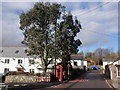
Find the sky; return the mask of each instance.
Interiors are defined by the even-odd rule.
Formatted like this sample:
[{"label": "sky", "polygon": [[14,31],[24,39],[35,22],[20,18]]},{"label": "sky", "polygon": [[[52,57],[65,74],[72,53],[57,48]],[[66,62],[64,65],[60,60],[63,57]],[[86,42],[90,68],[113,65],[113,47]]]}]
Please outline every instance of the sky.
[{"label": "sky", "polygon": [[[66,7],[66,11],[71,11],[71,12],[74,17],[76,16],[80,22],[82,26],[82,30],[78,33],[76,38],[74,39],[79,39],[82,41],[82,45],[78,47],[79,51],[87,52],[88,51],[93,51],[98,48],[106,48],[114,50],[112,51],[117,51],[118,49],[118,2],[103,2],[102,0],[96,1],[98,2],[79,1],[73,2],[67,1],[61,2],[57,0],[57,1],[55,2],[60,3]],[[27,0],[21,1],[23,2],[12,0],[12,2],[6,0],[1,2],[0,3],[0,7],[2,7],[0,10],[0,26],[1,24],[0,33],[1,33],[0,36],[1,40],[0,41],[0,46],[5,47],[12,47],[25,46],[21,44],[21,42],[24,38],[22,32],[19,28],[20,25],[19,22],[20,21],[19,16],[22,12],[26,12],[33,7],[35,2],[28,2]]]}]

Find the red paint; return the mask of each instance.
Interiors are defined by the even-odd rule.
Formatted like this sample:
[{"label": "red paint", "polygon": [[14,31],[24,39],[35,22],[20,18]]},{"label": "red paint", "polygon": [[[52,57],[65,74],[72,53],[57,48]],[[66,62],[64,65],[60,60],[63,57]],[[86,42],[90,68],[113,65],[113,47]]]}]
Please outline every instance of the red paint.
[{"label": "red paint", "polygon": [[62,81],[63,79],[63,72],[62,65],[57,65],[56,68],[56,80],[58,81]]}]

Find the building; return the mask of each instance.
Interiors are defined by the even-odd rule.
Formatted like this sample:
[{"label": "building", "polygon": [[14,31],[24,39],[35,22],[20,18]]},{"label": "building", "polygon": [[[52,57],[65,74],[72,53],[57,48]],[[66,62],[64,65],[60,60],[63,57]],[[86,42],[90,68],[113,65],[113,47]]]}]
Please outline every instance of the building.
[{"label": "building", "polygon": [[81,68],[84,69],[82,68],[87,67],[87,60],[83,59],[83,57],[79,56],[71,56],[71,60],[70,61],[73,68]]},{"label": "building", "polygon": [[[26,49],[29,49],[26,47],[1,47],[0,50],[0,74],[7,73],[5,72],[12,71],[22,71],[27,72],[38,73],[42,73],[41,66],[41,59],[39,58],[33,58],[33,56],[27,56],[27,54],[25,52]],[[71,60],[70,61],[73,68],[84,68],[84,66],[87,67],[87,61],[85,60],[80,56],[71,56]],[[48,66],[47,72],[53,72],[53,69],[50,69],[55,65],[55,61],[53,58],[53,60]],[[56,64],[59,63],[61,63],[62,60],[59,58],[60,59],[56,59]],[[51,60],[50,58],[47,60]]]},{"label": "building", "polygon": [[[39,58],[34,58],[31,56],[27,56],[25,52],[26,49],[29,49],[26,47],[1,47],[0,50],[0,74],[7,73],[5,72],[12,71],[22,71],[27,72],[38,73],[42,73],[41,66],[40,67],[41,63],[41,59]],[[49,65],[48,64],[48,68],[52,68],[53,65],[54,67],[54,62],[50,62],[52,63]],[[48,69],[48,72],[52,72],[54,70]],[[60,59],[55,60],[59,63],[60,61]],[[49,60],[51,60],[50,58]]]},{"label": "building", "polygon": [[109,66],[111,73],[111,79],[116,78],[120,78],[120,60],[117,60],[115,61],[111,64]]},{"label": "building", "polygon": [[110,80],[110,83],[114,88],[119,89],[120,87],[120,60],[112,60],[112,62],[111,60],[109,64],[108,62],[106,66],[105,64],[105,71],[104,69],[105,73],[104,71],[105,76],[109,79],[107,80]]},{"label": "building", "polygon": [[114,59],[110,60],[104,60],[103,62],[103,66],[104,72],[108,77],[110,79],[115,79],[116,77],[116,79],[119,78],[120,78],[120,60],[114,60],[116,59],[112,60]]},{"label": "building", "polygon": [[105,66],[113,63],[116,59],[103,58],[103,68],[105,71]]}]

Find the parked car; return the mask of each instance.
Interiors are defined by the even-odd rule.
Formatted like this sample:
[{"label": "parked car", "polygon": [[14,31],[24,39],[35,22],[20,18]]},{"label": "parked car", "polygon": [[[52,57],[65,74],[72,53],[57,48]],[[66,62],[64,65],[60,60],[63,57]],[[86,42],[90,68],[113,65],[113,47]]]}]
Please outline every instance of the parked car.
[{"label": "parked car", "polygon": [[92,66],[90,67],[94,70],[96,70],[100,69],[100,68],[96,66]]}]

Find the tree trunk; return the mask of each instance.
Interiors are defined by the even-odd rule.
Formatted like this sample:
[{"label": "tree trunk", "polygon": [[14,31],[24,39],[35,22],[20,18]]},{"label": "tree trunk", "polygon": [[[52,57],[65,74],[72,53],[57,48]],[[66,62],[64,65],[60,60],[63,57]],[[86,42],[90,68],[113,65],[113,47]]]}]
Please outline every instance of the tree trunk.
[{"label": "tree trunk", "polygon": [[43,66],[42,69],[43,73],[46,73],[47,69],[47,66]]},{"label": "tree trunk", "polygon": [[46,73],[47,69],[47,63],[46,59],[42,58],[41,59],[41,69],[43,73]]}]

